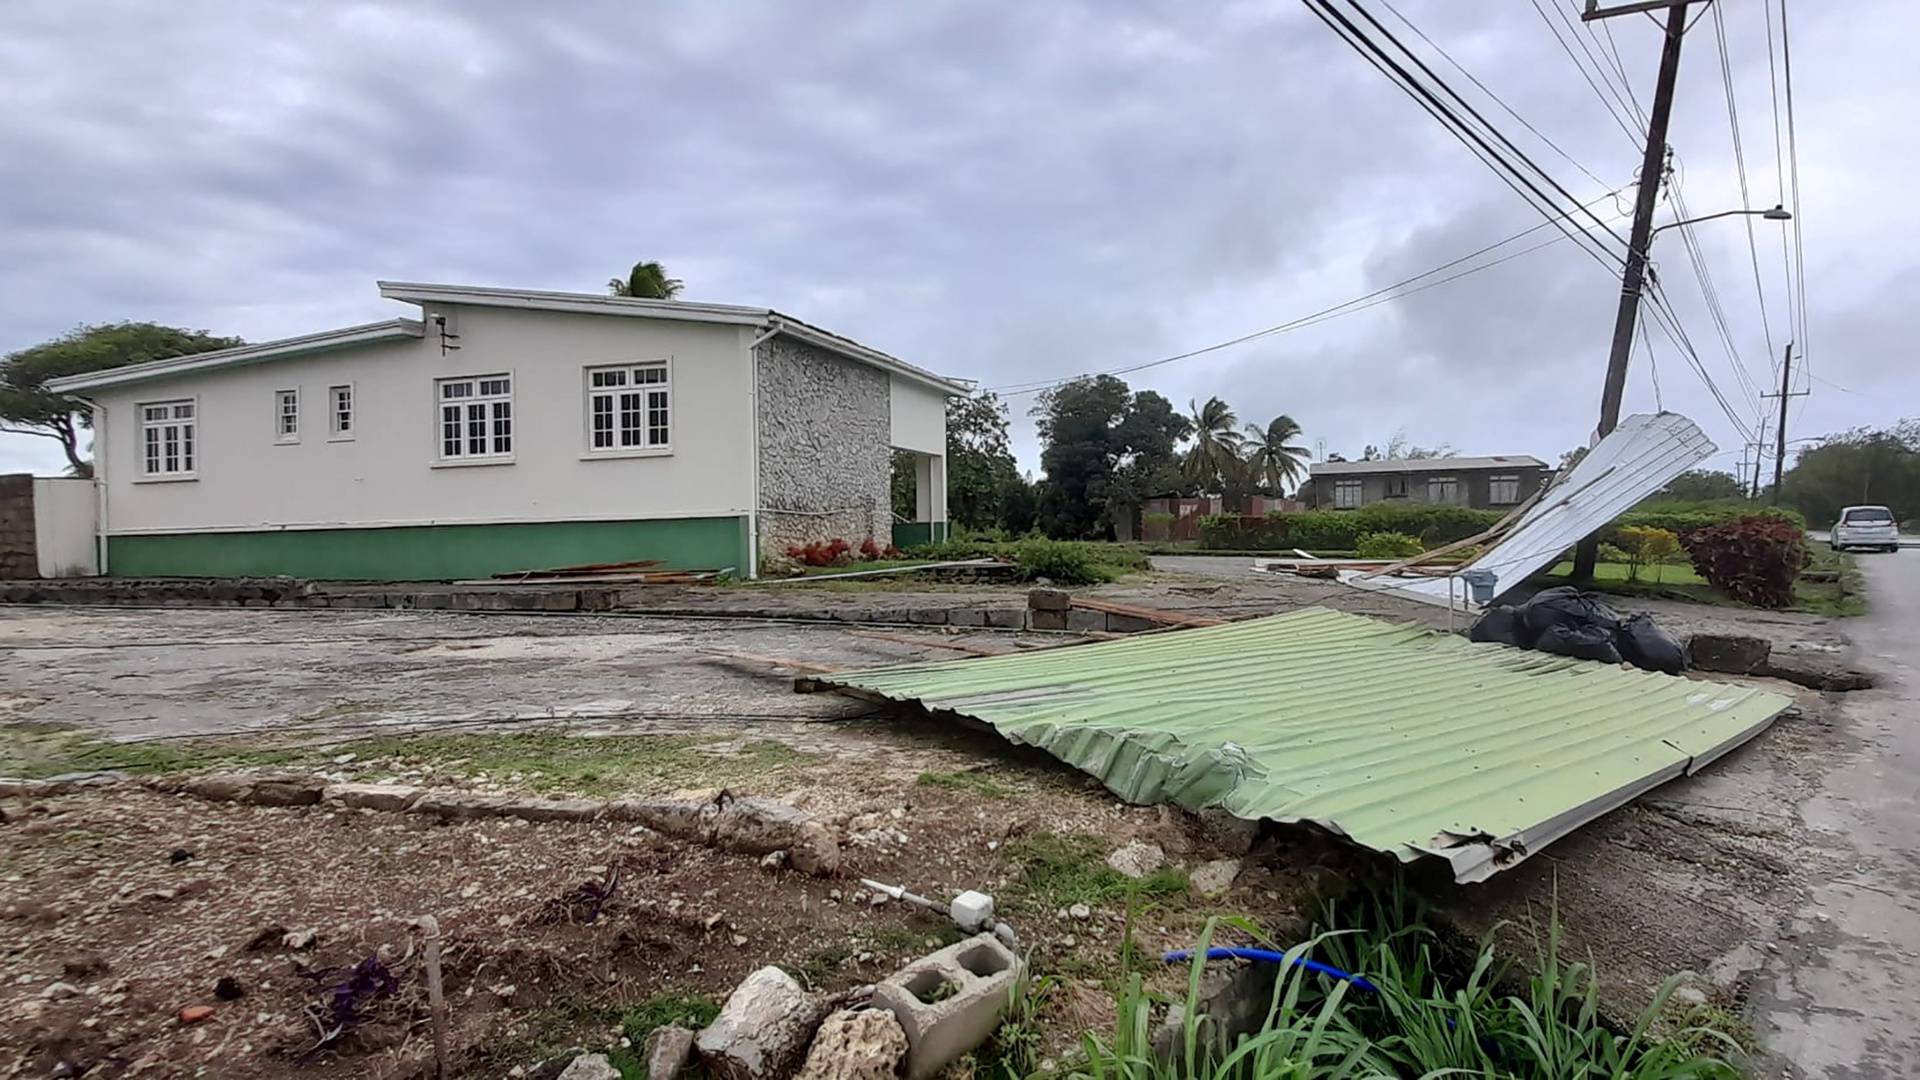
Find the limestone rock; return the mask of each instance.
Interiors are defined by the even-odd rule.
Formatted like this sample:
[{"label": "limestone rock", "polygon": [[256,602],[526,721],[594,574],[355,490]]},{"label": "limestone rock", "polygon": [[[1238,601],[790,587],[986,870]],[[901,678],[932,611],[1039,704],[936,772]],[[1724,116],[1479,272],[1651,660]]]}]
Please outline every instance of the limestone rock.
[{"label": "limestone rock", "polygon": [[814,1039],[798,1080],[893,1080],[908,1050],[906,1034],[893,1013],[884,1010],[865,1009],[836,1012],[824,1021]]},{"label": "limestone rock", "polygon": [[752,973],[736,987],[713,1022],[699,1033],[694,1044],[710,1072],[722,1080],[764,1080],[787,1076],[800,1064],[820,1017],[820,1010],[793,978],[777,967],[767,966]]},{"label": "limestone rock", "polygon": [[655,1029],[648,1038],[646,1059],[648,1080],[673,1080],[686,1066],[694,1048],[695,1032],[675,1025],[668,1025]]},{"label": "limestone rock", "polygon": [[619,1071],[613,1067],[606,1055],[595,1053],[576,1056],[560,1074],[558,1080],[621,1080]]},{"label": "limestone rock", "polygon": [[181,786],[188,793],[210,801],[238,802],[263,806],[297,806],[318,804],[326,785],[322,778],[308,774],[286,772],[282,773],[245,773],[219,774],[191,779]]},{"label": "limestone rock", "polygon": [[1229,889],[1241,870],[1241,862],[1237,859],[1220,859],[1201,864],[1190,875],[1190,881],[1194,889],[1208,897],[1218,896]]},{"label": "limestone rock", "polygon": [[326,786],[323,793],[324,801],[349,808],[393,812],[403,811],[421,796],[422,789],[412,785],[361,783],[339,783]]},{"label": "limestone rock", "polygon": [[1107,865],[1130,879],[1143,879],[1158,870],[1165,864],[1166,858],[1164,851],[1159,845],[1142,841],[1133,841],[1108,854]]}]

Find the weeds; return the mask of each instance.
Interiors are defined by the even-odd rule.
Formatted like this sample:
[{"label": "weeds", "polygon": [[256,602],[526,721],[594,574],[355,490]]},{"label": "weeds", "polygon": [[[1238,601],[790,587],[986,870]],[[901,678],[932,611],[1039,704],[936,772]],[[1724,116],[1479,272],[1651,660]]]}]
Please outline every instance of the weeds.
[{"label": "weeds", "polygon": [[989,1041],[973,1054],[972,1073],[976,1080],[1022,1080],[1040,1073],[1047,1028],[1041,1017],[1057,984],[1054,976],[1033,976],[1030,959],[1025,971],[1011,988],[1009,1004],[1000,1026]]},{"label": "weeds", "polygon": [[1101,842],[1091,837],[1071,837],[1042,831],[1010,844],[1009,854],[1019,868],[1019,877],[1009,892],[1009,901],[1029,912],[1048,912],[1082,902],[1090,906],[1109,905],[1133,897],[1145,905],[1188,893],[1189,883],[1185,871],[1168,868],[1134,881],[1105,864]]},{"label": "weeds", "polygon": [[927,771],[919,774],[915,781],[915,785],[943,790],[975,794],[990,798],[999,798],[1012,794],[1012,789],[978,771]]},{"label": "weeds", "polygon": [[649,1034],[658,1027],[674,1025],[697,1030],[710,1024],[719,1012],[720,1003],[708,996],[667,990],[623,1011],[620,1022],[623,1034],[637,1046],[642,1045]]}]

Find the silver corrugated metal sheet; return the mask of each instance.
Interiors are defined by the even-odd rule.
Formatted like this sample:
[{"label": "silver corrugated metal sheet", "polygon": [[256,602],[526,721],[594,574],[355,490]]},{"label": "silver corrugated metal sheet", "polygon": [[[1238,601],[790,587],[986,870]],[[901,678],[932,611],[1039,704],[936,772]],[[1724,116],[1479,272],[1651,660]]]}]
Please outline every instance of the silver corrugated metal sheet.
[{"label": "silver corrugated metal sheet", "polygon": [[[1630,415],[1522,516],[1498,543],[1464,567],[1495,572],[1497,597],[1556,561],[1563,552],[1666,485],[1671,480],[1714,453],[1715,446],[1690,419],[1672,412]],[[1348,584],[1439,604],[1471,595],[1458,575],[1414,578],[1369,577],[1362,571],[1344,571],[1339,578]]]}]

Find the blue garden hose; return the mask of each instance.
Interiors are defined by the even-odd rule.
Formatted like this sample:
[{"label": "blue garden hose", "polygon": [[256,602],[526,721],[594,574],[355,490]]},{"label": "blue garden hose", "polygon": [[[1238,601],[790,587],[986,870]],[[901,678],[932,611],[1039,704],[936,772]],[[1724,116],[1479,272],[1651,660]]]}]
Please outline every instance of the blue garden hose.
[{"label": "blue garden hose", "polygon": [[[1206,955],[1207,960],[1237,959],[1271,963],[1287,963],[1288,957],[1282,952],[1250,948],[1222,947],[1209,949]],[[1358,989],[1378,993],[1378,988],[1364,977],[1303,957],[1292,959],[1293,965],[1350,983]],[[1189,961],[1193,954],[1192,950],[1175,950],[1165,954],[1163,959],[1169,963]]]}]

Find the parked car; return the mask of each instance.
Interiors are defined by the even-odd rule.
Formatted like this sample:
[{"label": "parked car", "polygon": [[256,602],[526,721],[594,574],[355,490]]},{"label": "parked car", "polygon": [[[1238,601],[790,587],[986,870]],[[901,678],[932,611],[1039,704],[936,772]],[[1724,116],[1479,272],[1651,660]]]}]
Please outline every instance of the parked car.
[{"label": "parked car", "polygon": [[1830,547],[1836,551],[1852,548],[1857,548],[1895,552],[1899,547],[1898,529],[1893,514],[1885,506],[1855,506],[1843,509],[1830,534]]}]

